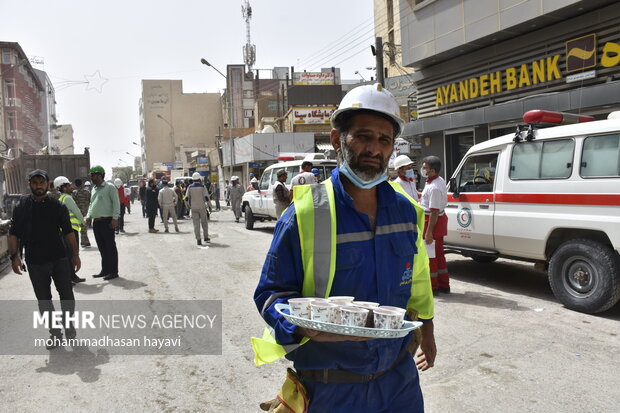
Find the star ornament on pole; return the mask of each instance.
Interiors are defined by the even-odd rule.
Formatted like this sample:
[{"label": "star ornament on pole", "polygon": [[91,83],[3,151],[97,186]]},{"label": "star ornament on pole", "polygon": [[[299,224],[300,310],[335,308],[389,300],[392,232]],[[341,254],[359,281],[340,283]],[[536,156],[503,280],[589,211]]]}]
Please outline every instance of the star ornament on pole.
[{"label": "star ornament on pole", "polygon": [[98,69],[93,75],[85,75],[86,85],[86,90],[95,90],[99,93],[101,93],[104,84],[108,82],[107,78],[102,77]]}]

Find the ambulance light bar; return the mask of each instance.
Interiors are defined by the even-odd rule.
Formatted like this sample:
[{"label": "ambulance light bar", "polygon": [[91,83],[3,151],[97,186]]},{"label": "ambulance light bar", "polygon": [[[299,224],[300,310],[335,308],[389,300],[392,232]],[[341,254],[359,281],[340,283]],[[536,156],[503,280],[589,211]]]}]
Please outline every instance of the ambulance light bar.
[{"label": "ambulance light bar", "polygon": [[551,111],[541,110],[533,110],[526,112],[523,116],[523,120],[528,124],[551,124],[562,125],[580,123],[593,121],[597,120],[593,116],[577,115],[569,113]]}]

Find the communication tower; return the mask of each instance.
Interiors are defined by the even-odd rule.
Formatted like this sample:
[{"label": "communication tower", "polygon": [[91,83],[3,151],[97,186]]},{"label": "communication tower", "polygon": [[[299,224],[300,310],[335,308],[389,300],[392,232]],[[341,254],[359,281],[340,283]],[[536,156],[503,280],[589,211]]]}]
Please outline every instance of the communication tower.
[{"label": "communication tower", "polygon": [[250,22],[252,17],[252,9],[250,5],[248,0],[245,0],[242,6],[242,14],[246,24],[246,45],[243,46],[243,50],[244,62],[247,66],[250,72],[256,60],[256,49],[255,45],[251,44],[250,26]]}]

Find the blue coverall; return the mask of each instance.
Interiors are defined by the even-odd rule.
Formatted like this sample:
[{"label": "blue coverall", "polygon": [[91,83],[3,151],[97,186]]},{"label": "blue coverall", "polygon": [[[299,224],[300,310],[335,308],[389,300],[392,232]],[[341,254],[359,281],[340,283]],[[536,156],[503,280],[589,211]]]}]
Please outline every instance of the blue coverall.
[{"label": "blue coverall", "polygon": [[[330,296],[354,296],[356,300],[377,302],[381,304],[405,308],[410,295],[413,260],[416,251],[416,212],[409,200],[399,194],[386,182],[377,185],[378,203],[375,232],[371,227],[368,216],[354,209],[353,199],[345,192],[337,168],[332,173],[337,215],[337,243],[336,270]],[[310,412],[422,412],[424,408],[417,369],[411,356],[406,355],[393,370],[368,383],[320,383],[301,377],[310,397]],[[297,327],[284,319],[274,308],[276,303],[286,303],[289,298],[302,296],[303,271],[299,236],[294,204],[291,205],[277,222],[273,238],[254,297],[258,309],[267,323],[275,330],[276,340],[281,344],[299,343],[300,337],[295,335]],[[378,339],[361,342],[353,341],[325,343],[310,341],[287,354],[297,370],[338,369],[364,374],[370,374],[389,370],[404,350],[411,336],[399,339]],[[278,296],[274,301],[269,297],[287,292],[297,292]]]}]

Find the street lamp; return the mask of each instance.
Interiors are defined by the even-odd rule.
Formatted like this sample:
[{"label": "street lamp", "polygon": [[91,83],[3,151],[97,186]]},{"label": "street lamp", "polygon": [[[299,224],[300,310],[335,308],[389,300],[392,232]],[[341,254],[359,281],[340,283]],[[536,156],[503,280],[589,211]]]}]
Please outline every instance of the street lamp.
[{"label": "street lamp", "polygon": [[171,142],[173,146],[173,159],[174,161],[173,170],[176,166],[176,159],[177,161],[176,153],[175,134],[174,129],[171,123],[162,116],[159,114],[155,115],[160,119],[164,121],[169,126],[171,130],[170,134]]},{"label": "street lamp", "polygon": [[354,73],[355,74],[359,75],[361,77],[362,81],[366,82],[366,80],[360,72],[356,70]]},{"label": "street lamp", "polygon": [[227,76],[222,73],[222,72],[212,65],[205,59],[201,57],[201,63],[205,65],[214,69],[218,73],[226,80],[227,84],[227,101],[228,123],[229,138],[230,148],[230,175],[232,178],[233,168],[233,155],[234,157],[233,150],[232,125],[232,107],[231,100],[230,85],[228,85],[228,81]]}]

